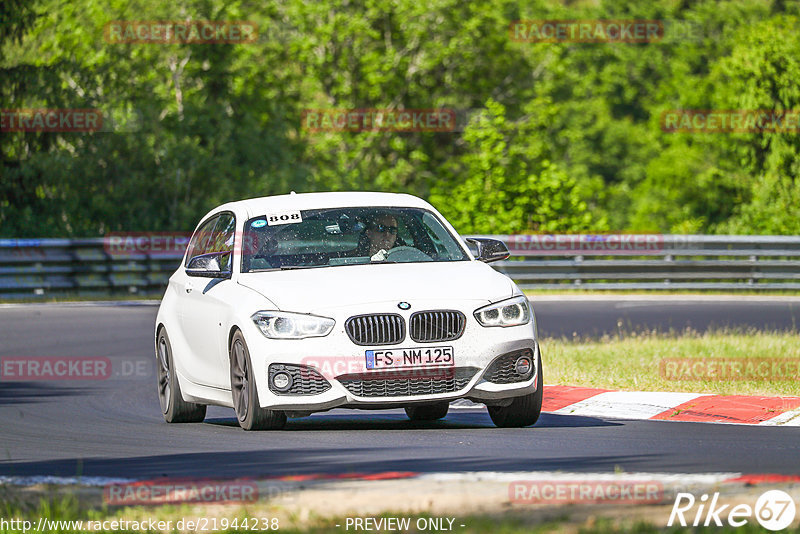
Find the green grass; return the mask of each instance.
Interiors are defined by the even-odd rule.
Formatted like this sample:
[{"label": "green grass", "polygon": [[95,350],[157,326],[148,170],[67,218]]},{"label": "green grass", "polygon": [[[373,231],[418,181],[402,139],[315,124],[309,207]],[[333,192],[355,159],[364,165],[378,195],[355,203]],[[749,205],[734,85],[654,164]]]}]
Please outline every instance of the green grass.
[{"label": "green grass", "polygon": [[697,360],[707,362],[710,357],[745,362],[756,359],[789,359],[794,361],[795,371],[800,363],[800,347],[798,333],[715,331],[701,333],[687,331],[679,333],[635,333],[593,340],[577,339],[541,340],[546,383],[553,384],[627,390],[675,391],[726,394],[788,396],[800,396],[800,376],[792,372],[780,374],[769,371],[768,376],[742,380],[738,379],[675,380],[665,377],[660,370],[660,362],[665,359],[688,359],[690,364]]}]

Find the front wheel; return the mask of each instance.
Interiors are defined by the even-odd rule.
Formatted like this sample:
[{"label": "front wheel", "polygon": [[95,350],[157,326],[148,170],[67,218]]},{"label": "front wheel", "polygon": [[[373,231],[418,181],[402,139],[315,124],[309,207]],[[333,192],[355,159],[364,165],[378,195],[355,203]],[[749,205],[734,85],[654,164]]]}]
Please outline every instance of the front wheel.
[{"label": "front wheel", "polygon": [[260,407],[249,351],[241,332],[236,332],[233,337],[230,348],[230,365],[232,400],[239,424],[245,430],[260,430],[281,429],[285,424],[287,419],[285,413],[266,409]]},{"label": "front wheel", "polygon": [[164,327],[161,327],[158,332],[156,345],[157,349],[157,372],[159,400],[164,418],[167,423],[183,423],[202,422],[206,414],[206,406],[189,402],[183,400],[176,374],[173,355],[169,338]]},{"label": "front wheel", "polygon": [[440,403],[425,405],[411,406],[405,407],[405,411],[410,420],[415,421],[432,421],[442,419],[447,415],[449,408],[449,402],[445,401]]},{"label": "front wheel", "polygon": [[529,426],[535,424],[540,416],[543,399],[543,375],[541,359],[540,353],[537,359],[537,389],[534,393],[514,398],[511,404],[507,406],[489,406],[488,410],[490,417],[495,425],[502,428],[523,427]]}]

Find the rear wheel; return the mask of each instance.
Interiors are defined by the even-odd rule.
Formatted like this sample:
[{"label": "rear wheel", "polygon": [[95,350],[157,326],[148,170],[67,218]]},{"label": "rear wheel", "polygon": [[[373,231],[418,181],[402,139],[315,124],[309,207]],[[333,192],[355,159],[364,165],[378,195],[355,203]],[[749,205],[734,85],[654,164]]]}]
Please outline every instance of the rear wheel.
[{"label": "rear wheel", "polygon": [[261,408],[259,402],[253,372],[252,364],[247,346],[241,333],[237,331],[233,337],[230,349],[230,364],[232,399],[237,418],[241,427],[245,430],[257,430],[280,429],[285,425],[287,419],[285,413]]},{"label": "rear wheel", "polygon": [[488,410],[490,417],[496,426],[505,428],[530,426],[536,423],[540,415],[542,406],[543,396],[543,374],[541,360],[541,354],[537,359],[537,391],[531,394],[514,398],[512,402],[509,406],[488,406]]},{"label": "rear wheel", "polygon": [[179,423],[202,422],[206,414],[206,406],[184,401],[181,394],[179,383],[176,376],[173,356],[169,338],[164,327],[161,327],[158,332],[157,341],[157,368],[158,392],[160,404],[165,421],[169,423]]},{"label": "rear wheel", "polygon": [[440,403],[424,405],[411,406],[405,407],[405,411],[410,420],[415,421],[432,421],[444,418],[447,415],[449,407],[449,402],[440,402]]}]

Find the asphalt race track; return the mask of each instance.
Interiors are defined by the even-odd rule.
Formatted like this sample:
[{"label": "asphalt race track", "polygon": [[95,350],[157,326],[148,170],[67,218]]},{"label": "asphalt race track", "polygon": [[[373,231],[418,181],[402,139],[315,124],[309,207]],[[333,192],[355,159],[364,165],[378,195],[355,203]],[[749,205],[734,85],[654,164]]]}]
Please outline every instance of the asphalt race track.
[{"label": "asphalt race track", "polygon": [[[800,429],[651,421],[625,421],[544,413],[535,427],[524,429],[496,429],[484,410],[452,410],[443,422],[412,425],[401,411],[377,412],[337,410],[302,419],[291,419],[284,431],[247,433],[239,429],[231,409],[210,408],[205,424],[166,425],[161,416],[156,393],[152,341],[155,305],[111,306],[35,305],[0,307],[0,358],[25,356],[106,357],[112,362],[113,375],[103,381],[0,381],[0,475],[102,476],[119,478],[269,476],[321,473],[509,471],[557,470],[587,472],[637,471],[683,473],[727,472],[800,474],[797,458]],[[592,336],[624,329],[704,329],[710,326],[748,327],[792,330],[800,313],[800,299],[695,301],[569,300],[534,298],[541,336],[581,335]]]},{"label": "asphalt race track", "polygon": [[684,330],[688,328],[702,332],[711,329],[800,331],[800,298],[716,297],[697,298],[665,297],[658,300],[643,299],[635,296],[612,299],[553,296],[533,296],[532,300],[539,324],[540,334],[545,337],[594,337],[622,332],[657,330],[663,332]]}]

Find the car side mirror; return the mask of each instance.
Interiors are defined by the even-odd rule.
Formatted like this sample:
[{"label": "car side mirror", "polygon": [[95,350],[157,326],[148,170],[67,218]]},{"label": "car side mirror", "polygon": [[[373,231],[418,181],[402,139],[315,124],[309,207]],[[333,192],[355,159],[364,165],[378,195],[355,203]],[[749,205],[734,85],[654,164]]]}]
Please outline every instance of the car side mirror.
[{"label": "car side mirror", "polygon": [[466,238],[466,241],[476,247],[475,257],[480,261],[487,263],[507,259],[510,255],[508,248],[502,241],[486,238]]},{"label": "car side mirror", "polygon": [[221,264],[230,264],[230,251],[216,252],[196,256],[191,259],[186,267],[185,271],[188,276],[212,278],[231,278],[232,273],[230,269],[224,270],[221,268]]}]

